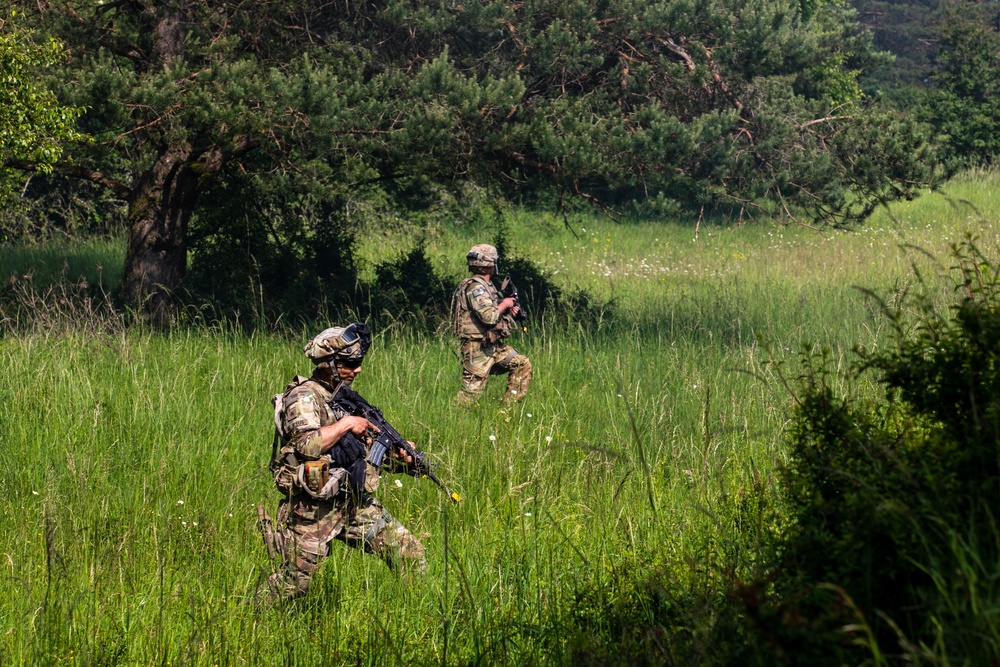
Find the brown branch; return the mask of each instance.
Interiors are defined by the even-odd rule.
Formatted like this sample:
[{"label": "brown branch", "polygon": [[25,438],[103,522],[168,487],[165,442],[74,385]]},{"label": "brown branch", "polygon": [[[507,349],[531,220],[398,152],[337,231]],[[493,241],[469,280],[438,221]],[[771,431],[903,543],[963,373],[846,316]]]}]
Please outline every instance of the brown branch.
[{"label": "brown branch", "polygon": [[516,151],[508,151],[507,153],[518,165],[525,167],[530,167],[541,171],[545,171],[553,174],[557,173],[558,169],[557,165],[543,163],[535,160],[531,160],[522,154]]},{"label": "brown branch", "polygon": [[622,222],[616,211],[602,202],[596,197],[588,193],[581,191],[578,182],[575,178],[572,183],[574,194],[589,202],[593,206],[600,209],[608,218],[615,222]]},{"label": "brown branch", "polygon": [[725,97],[730,100],[737,110],[743,111],[744,106],[740,100],[735,95],[731,94],[726,84],[723,80],[719,72],[717,65],[714,60],[710,49],[704,47],[705,55],[708,60],[713,82],[719,87]]},{"label": "brown branch", "polygon": [[696,65],[693,59],[683,48],[676,44],[672,38],[667,38],[666,40],[662,39],[659,40],[666,48],[684,60],[689,71],[694,72],[696,69]]},{"label": "brown branch", "polygon": [[[54,172],[71,177],[89,181],[110,189],[116,196],[125,199],[131,190],[123,183],[106,176],[100,172],[81,165],[61,164],[51,165]],[[41,173],[41,164],[32,161],[16,160],[11,160],[4,163],[4,167],[37,173]]]},{"label": "brown branch", "polygon": [[855,115],[849,115],[847,116],[830,116],[810,121],[796,125],[797,129],[802,130],[807,128],[813,125],[829,121],[854,119]]},{"label": "brown branch", "polygon": [[129,135],[143,130],[156,125],[163,121],[164,117],[160,116],[149,122],[131,129],[125,132],[121,133],[115,137],[113,143],[118,141]]}]

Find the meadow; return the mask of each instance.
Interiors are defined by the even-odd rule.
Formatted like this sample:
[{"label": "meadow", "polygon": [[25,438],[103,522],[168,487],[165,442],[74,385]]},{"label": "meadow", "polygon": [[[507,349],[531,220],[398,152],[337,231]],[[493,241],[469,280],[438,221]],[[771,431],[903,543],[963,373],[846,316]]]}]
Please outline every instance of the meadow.
[{"label": "meadow", "polygon": [[[0,340],[0,488],[7,503],[1,522],[0,665],[638,664],[774,664],[726,591],[757,574],[765,532],[781,529],[782,515],[769,505],[803,345],[825,345],[838,368],[855,363],[854,345],[876,350],[886,339],[886,318],[858,286],[893,301],[920,276],[931,285],[949,264],[949,246],[972,234],[991,258],[1000,251],[1000,176],[971,172],[937,193],[878,212],[865,226],[845,233],[764,222],[702,221],[697,239],[690,222],[617,222],[592,214],[561,218],[512,211],[506,225],[514,253],[532,259],[557,286],[590,294],[593,309],[535,320],[511,342],[533,360],[534,380],[527,398],[508,410],[498,406],[503,381],[495,377],[479,406],[463,411],[450,402],[460,386],[457,351],[447,332],[412,331],[399,314],[378,331],[356,388],[439,464],[438,476],[463,497],[455,506],[430,481],[386,475],[377,495],[426,546],[430,573],[418,582],[403,581],[375,558],[335,543],[308,596],[285,605],[260,605],[253,593],[272,569],[255,525],[257,503],[273,512],[278,498],[266,469],[272,434],[270,396],[310,368],[301,345],[323,325],[252,336],[222,325],[152,331],[113,320],[87,327],[55,291],[35,305],[52,316],[40,319],[28,309],[7,309]],[[58,278],[114,285],[121,260],[119,242],[98,242],[0,250],[0,274],[9,292],[29,279],[38,293]],[[421,243],[434,264],[458,280],[468,246],[490,238],[494,230],[459,225],[428,229],[399,224],[361,238],[362,269]]]}]

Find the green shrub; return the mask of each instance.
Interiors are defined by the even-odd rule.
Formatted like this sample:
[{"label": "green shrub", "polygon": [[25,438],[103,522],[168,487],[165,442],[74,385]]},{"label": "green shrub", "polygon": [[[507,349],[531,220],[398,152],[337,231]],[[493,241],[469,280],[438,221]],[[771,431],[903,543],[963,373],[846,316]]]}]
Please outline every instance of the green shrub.
[{"label": "green shrub", "polygon": [[[994,657],[997,637],[988,604],[955,610],[956,591],[978,586],[976,571],[988,573],[1000,554],[992,511],[1000,502],[1000,288],[995,266],[969,241],[954,248],[956,302],[943,310],[931,288],[904,297],[900,308],[882,306],[894,330],[893,343],[881,351],[860,353],[862,362],[850,375],[855,387],[872,379],[884,389],[883,398],[864,401],[836,394],[825,354],[809,348],[804,354],[789,439],[789,459],[780,476],[782,496],[793,522],[778,542],[781,555],[775,602],[785,613],[771,615],[768,630],[785,649],[794,644],[799,622],[817,631],[816,620],[834,633],[827,636],[826,664],[840,664],[861,645],[881,662],[892,661],[882,655],[904,654],[909,659],[931,655],[960,662]],[[996,600],[996,585],[986,576],[986,585],[975,590]],[[986,629],[974,639],[968,631],[970,622]],[[858,630],[872,631],[869,640],[853,635]]]}]

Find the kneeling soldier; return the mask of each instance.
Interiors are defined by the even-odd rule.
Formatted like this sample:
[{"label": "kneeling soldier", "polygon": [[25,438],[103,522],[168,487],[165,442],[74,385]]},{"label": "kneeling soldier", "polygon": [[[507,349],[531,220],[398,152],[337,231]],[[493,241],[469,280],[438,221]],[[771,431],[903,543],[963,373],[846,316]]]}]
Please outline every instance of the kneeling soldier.
[{"label": "kneeling soldier", "polygon": [[460,283],[452,299],[453,330],[461,345],[462,375],[462,388],[457,398],[459,404],[473,405],[484,390],[489,374],[508,373],[507,388],[503,399],[506,404],[523,398],[530,384],[532,368],[528,358],[504,342],[514,328],[514,317],[519,312],[513,298],[504,298],[491,281],[497,265],[498,255],[496,248],[485,243],[474,246],[466,256],[471,275]]},{"label": "kneeling soldier", "polygon": [[[328,554],[333,539],[374,554],[407,576],[426,571],[423,545],[403,526],[395,520],[373,495],[379,480],[379,470],[366,461],[366,440],[377,428],[363,417],[346,414],[330,401],[342,383],[350,384],[361,371],[361,365],[372,338],[363,324],[326,329],[305,346],[305,353],[316,366],[310,378],[296,376],[282,394],[275,396],[275,444],[270,466],[278,489],[285,497],[280,501],[274,528],[261,507],[257,508],[268,551],[283,558],[283,568],[269,577],[267,586],[273,598],[291,598],[306,592],[317,569]],[[407,464],[411,459],[402,450],[389,453],[396,459]]]}]

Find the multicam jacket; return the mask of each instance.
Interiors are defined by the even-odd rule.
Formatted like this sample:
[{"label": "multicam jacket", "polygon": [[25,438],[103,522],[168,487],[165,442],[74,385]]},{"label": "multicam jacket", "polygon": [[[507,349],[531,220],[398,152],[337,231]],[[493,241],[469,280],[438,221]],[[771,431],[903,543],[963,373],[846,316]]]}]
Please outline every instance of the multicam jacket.
[{"label": "multicam jacket", "polygon": [[507,313],[500,314],[498,306],[503,296],[486,275],[474,274],[460,283],[452,299],[453,329],[455,336],[463,340],[482,340],[487,337],[487,332],[495,329],[501,339],[510,334],[513,320]]},{"label": "multicam jacket", "polygon": [[333,389],[314,379],[296,376],[283,393],[274,397],[276,434],[275,452],[271,464],[277,487],[285,494],[293,493],[297,490],[294,483],[299,464],[319,459],[321,455],[322,439],[319,431],[322,427],[336,422],[345,415],[335,413],[329,403],[333,395]]}]

